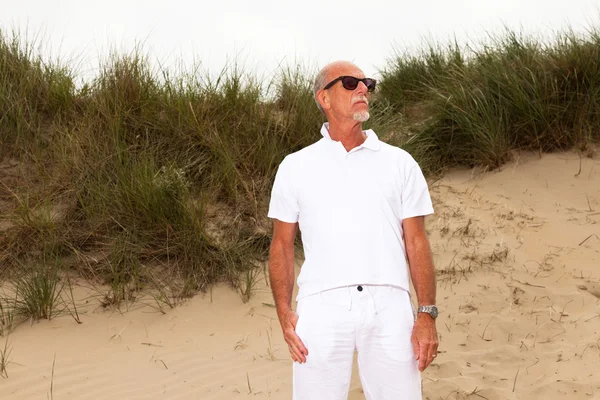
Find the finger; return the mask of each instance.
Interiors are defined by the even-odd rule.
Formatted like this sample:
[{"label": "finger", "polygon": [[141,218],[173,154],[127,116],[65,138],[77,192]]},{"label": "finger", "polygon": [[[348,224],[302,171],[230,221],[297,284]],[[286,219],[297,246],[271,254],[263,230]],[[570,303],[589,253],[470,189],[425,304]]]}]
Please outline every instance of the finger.
[{"label": "finger", "polygon": [[300,363],[302,363],[306,362],[306,358],[305,357],[297,348],[293,347],[292,346],[291,350],[293,353],[296,361]]},{"label": "finger", "polygon": [[290,347],[289,350],[290,356],[293,362],[298,362],[298,359],[294,352]]},{"label": "finger", "polygon": [[411,340],[413,345],[413,351],[415,356],[415,360],[418,360],[419,358],[419,343],[414,334],[411,336]]},{"label": "finger", "polygon": [[298,342],[294,344],[295,351],[297,352],[300,361],[302,362],[306,362],[306,358],[308,354],[308,352],[306,348],[300,339],[298,337]]},{"label": "finger", "polygon": [[434,360],[436,356],[436,355],[433,350],[433,346],[431,345],[427,346],[428,350],[427,351],[427,355],[424,367],[423,368],[424,371]]},{"label": "finger", "polygon": [[291,342],[299,352],[305,356],[308,355],[308,350],[298,335],[294,333],[294,335]]},{"label": "finger", "polygon": [[438,350],[439,342],[437,339],[437,337],[433,336],[435,337],[430,343],[431,355],[434,360],[436,358],[438,354]]},{"label": "finger", "polygon": [[427,347],[428,347],[427,358],[432,361],[437,355],[437,351],[436,348],[435,343],[431,342]]},{"label": "finger", "polygon": [[422,343],[420,344],[419,355],[419,370],[422,372],[426,367],[429,364],[430,360],[428,356],[428,346]]},{"label": "finger", "polygon": [[287,336],[286,341],[291,351],[293,350],[297,357],[299,361],[304,362],[306,361],[306,356],[308,355],[308,351],[302,341],[299,337],[295,332],[291,331]]},{"label": "finger", "polygon": [[302,363],[306,362],[306,358],[304,356],[294,345],[290,345],[289,348],[292,355],[292,357],[295,362]]},{"label": "finger", "polygon": [[435,360],[438,355],[439,355],[438,349],[438,345],[436,342],[434,345],[434,349],[432,353],[432,356],[434,360]]},{"label": "finger", "polygon": [[292,346],[288,346],[288,347],[290,354],[291,357],[294,362],[300,362],[300,359],[295,350]]},{"label": "finger", "polygon": [[293,344],[297,348],[298,348],[301,353],[308,356],[308,351],[306,347],[296,332],[295,328],[298,320],[298,316],[297,315],[291,319],[290,322],[293,328],[294,329],[289,329],[286,333],[286,340],[289,344]]}]

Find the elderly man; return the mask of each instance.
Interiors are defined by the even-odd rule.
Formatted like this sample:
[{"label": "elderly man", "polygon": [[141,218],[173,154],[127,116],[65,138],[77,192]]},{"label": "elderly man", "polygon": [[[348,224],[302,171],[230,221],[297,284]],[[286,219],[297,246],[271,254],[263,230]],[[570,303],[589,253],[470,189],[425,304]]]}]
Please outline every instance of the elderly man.
[{"label": "elderly man", "polygon": [[[424,216],[433,213],[427,185],[419,166],[407,152],[379,141],[373,130],[362,131],[362,123],[369,118],[369,100],[376,83],[352,63],[340,61],[326,66],[316,77],[314,89],[316,102],[328,120],[321,129],[321,140],[285,158],[279,167],[272,192],[268,217],[275,219],[270,255],[270,278],[279,320],[293,361],[293,391],[295,400],[347,399],[354,352],[358,352],[358,367],[364,392],[368,400],[421,399],[420,374],[437,355],[437,346],[434,267],[424,225]],[[294,284],[294,241],[298,227],[301,231],[305,258],[298,280],[297,310],[292,309],[292,295]],[[411,304],[409,274],[413,283],[419,306],[416,318]]]}]

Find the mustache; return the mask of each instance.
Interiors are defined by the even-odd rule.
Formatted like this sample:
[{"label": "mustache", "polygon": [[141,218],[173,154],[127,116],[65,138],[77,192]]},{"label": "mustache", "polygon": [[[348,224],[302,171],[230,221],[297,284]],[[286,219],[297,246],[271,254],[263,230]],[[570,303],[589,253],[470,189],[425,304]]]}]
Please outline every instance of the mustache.
[{"label": "mustache", "polygon": [[363,101],[364,102],[368,105],[369,105],[369,102],[366,96],[362,95],[363,96],[358,96],[352,99],[352,104]]}]

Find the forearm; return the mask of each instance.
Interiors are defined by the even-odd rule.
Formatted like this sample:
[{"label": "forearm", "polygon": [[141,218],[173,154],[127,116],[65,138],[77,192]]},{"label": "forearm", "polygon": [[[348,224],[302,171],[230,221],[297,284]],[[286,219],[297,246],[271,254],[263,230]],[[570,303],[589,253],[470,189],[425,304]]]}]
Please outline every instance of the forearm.
[{"label": "forearm", "polygon": [[[420,224],[422,229],[418,229],[416,234],[412,235],[407,242],[407,253],[409,261],[409,267],[419,306],[432,305],[436,305],[436,296],[435,273],[428,239],[421,220]],[[411,337],[415,354],[415,358],[418,360],[418,368],[421,372],[428,367],[437,355],[439,341],[435,324],[435,316],[425,312],[420,312],[416,319]]]},{"label": "forearm", "polygon": [[429,242],[426,236],[411,239],[407,246],[407,252],[411,277],[417,297],[418,305],[436,305],[436,293],[435,272]]},{"label": "forearm", "polygon": [[291,303],[294,284],[294,248],[279,242],[273,242],[270,252],[269,267],[270,282],[278,315],[279,316],[292,309]]}]

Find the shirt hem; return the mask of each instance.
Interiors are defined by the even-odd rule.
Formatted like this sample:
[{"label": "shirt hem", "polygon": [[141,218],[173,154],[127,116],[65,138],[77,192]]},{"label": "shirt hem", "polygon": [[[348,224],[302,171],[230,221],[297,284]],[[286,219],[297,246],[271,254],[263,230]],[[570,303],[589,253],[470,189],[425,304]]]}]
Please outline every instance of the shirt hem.
[{"label": "shirt hem", "polygon": [[417,211],[409,213],[408,213],[402,217],[403,220],[409,218],[421,216],[427,216],[435,214],[433,209],[428,209],[430,210]]}]

